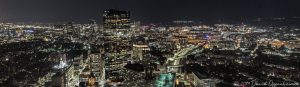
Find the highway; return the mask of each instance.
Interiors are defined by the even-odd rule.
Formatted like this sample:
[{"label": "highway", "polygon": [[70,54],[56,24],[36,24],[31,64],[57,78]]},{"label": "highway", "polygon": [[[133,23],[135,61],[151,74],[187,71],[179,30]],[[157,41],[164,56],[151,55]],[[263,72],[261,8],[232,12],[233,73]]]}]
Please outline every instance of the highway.
[{"label": "highway", "polygon": [[169,71],[168,67],[167,70],[169,73],[170,71],[172,72],[178,73],[179,71],[180,70],[176,69],[182,65],[180,63],[181,59],[186,58],[186,55],[190,53],[194,50],[198,48],[202,48],[203,46],[207,44],[206,42],[200,45],[195,45],[182,49],[179,51],[175,53],[173,57],[167,59],[167,64],[170,64],[166,66],[169,67],[175,67],[170,69]]}]

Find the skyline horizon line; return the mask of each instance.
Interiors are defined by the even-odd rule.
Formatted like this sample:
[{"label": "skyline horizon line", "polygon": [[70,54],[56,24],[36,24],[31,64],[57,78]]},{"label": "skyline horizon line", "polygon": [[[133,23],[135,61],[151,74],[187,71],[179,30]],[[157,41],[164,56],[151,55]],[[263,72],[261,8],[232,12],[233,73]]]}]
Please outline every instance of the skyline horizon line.
[{"label": "skyline horizon line", "polygon": [[[272,20],[273,21],[277,21],[274,19],[278,19],[283,18],[283,20],[288,19],[300,19],[300,16],[287,17],[281,16],[277,16],[279,17],[260,17],[252,18],[254,17],[242,18],[243,17],[237,18],[211,18],[193,19],[184,19],[180,18],[176,19],[171,19],[164,21],[157,22],[159,21],[153,22],[142,20],[136,20],[133,18],[131,18],[131,22],[138,22],[148,24],[160,24],[171,23],[175,21],[193,21],[193,23],[212,23],[223,22],[227,23],[240,22],[258,22],[257,19],[263,19],[268,21]],[[84,21],[82,20],[71,20],[53,21],[43,21],[39,20],[35,21],[34,20],[30,21],[16,21],[6,20],[0,19],[0,23],[33,23],[50,24],[58,24],[72,22],[79,24],[85,24],[89,22],[89,20],[94,20],[98,23],[96,24],[103,23],[102,18],[89,18]]]}]

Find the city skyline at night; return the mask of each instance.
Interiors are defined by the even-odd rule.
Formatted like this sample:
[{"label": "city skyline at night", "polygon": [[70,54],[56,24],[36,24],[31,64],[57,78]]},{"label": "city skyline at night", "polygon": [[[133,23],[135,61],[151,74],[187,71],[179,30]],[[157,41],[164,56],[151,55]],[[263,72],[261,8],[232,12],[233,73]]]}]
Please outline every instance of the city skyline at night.
[{"label": "city skyline at night", "polygon": [[300,5],[299,1],[293,0],[201,0],[187,0],[183,1],[165,0],[128,0],[126,1],[110,0],[24,0],[0,0],[0,87],[300,87]]}]

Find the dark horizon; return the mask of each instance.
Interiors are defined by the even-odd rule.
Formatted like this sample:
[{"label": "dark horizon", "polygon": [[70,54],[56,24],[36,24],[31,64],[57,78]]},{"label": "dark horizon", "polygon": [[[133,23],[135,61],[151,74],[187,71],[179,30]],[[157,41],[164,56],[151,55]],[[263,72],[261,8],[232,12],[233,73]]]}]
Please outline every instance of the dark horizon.
[{"label": "dark horizon", "polygon": [[77,23],[87,23],[89,19],[94,19],[98,22],[102,22],[102,14],[105,9],[114,9],[127,10],[131,12],[132,20],[136,21],[140,21],[144,23],[158,23],[169,22],[175,20],[179,20],[208,21],[223,21],[227,22],[230,21],[234,21],[239,22],[252,20],[256,18],[288,17],[300,17],[300,11],[296,9],[300,7],[299,0],[253,0],[249,1],[235,0],[229,0],[225,1],[221,0],[188,0],[183,1],[163,0],[165,1],[157,0],[130,0],[126,1],[110,0],[101,0],[103,1],[93,0],[78,1],[70,0],[28,0],[24,1],[16,0],[0,0],[0,22],[28,22],[57,23],[64,22],[73,21]]}]

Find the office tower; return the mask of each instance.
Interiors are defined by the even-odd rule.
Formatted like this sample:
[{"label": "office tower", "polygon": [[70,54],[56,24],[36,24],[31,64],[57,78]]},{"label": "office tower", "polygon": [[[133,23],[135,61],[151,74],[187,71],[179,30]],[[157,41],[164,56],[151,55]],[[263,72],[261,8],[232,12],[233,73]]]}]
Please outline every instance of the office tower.
[{"label": "office tower", "polygon": [[66,30],[67,34],[71,34],[75,33],[75,29],[74,22],[68,22],[66,25]]},{"label": "office tower", "polygon": [[103,26],[105,30],[106,28],[106,31],[113,32],[120,32],[127,33],[127,32],[130,28],[130,12],[128,11],[124,11],[112,9],[108,9],[110,10],[105,10],[103,14]]},{"label": "office tower", "polygon": [[95,20],[91,19],[89,21],[89,25],[92,33],[93,32],[94,33],[98,31],[98,26]]}]

